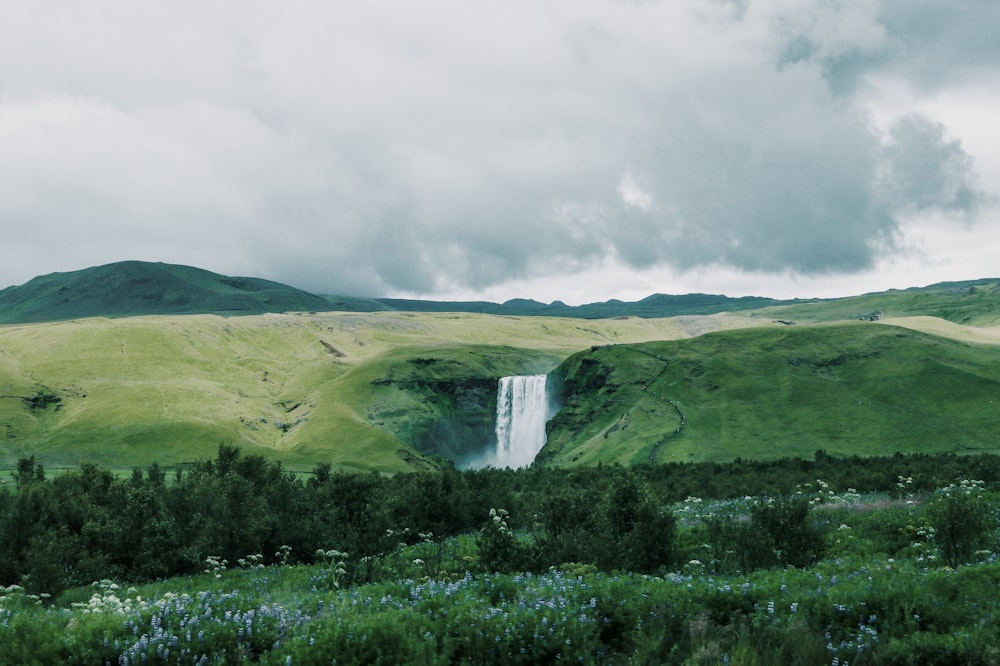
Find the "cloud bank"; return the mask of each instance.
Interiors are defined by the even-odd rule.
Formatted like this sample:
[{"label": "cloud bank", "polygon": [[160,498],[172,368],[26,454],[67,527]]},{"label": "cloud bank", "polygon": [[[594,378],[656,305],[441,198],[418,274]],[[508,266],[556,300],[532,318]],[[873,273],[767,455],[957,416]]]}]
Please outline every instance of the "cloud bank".
[{"label": "cloud bank", "polygon": [[[340,3],[174,2],[161,6],[108,0],[94,3],[39,2],[13,8],[0,28],[0,218],[3,228],[0,283],[12,284],[37,274],[132,258],[188,263],[224,272],[267,276],[317,291],[374,295],[471,293],[514,281],[555,279],[611,263],[631,272],[665,268],[680,273],[718,268],[751,274],[821,276],[869,271],[886,258],[910,251],[903,237],[910,224],[989,225],[997,182],[984,182],[966,141],[918,103],[981,87],[998,76],[1000,45],[988,27],[998,25],[995,2],[967,0],[947,4],[898,0],[800,3],[790,0],[641,1],[567,0],[470,3],[389,1],[355,8]],[[884,90],[905,90],[911,105],[886,112]]]}]

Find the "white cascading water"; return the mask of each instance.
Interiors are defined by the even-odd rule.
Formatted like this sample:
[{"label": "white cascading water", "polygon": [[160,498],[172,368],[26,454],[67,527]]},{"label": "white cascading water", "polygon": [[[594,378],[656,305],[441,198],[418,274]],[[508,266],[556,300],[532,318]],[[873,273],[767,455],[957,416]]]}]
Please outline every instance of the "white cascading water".
[{"label": "white cascading water", "polygon": [[497,446],[492,466],[516,468],[529,466],[545,443],[545,426],[548,415],[548,406],[545,375],[503,377],[499,380],[498,391],[496,428]]}]

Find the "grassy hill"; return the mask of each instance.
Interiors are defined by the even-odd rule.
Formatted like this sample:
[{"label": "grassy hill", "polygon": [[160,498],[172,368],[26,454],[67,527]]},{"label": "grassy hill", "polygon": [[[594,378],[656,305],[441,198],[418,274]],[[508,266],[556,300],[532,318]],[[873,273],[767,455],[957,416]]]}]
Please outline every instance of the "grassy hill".
[{"label": "grassy hill", "polygon": [[0,290],[0,323],[21,323],[65,320],[98,316],[119,317],[152,314],[191,314],[195,313],[254,314],[269,312],[328,310],[332,306],[327,299],[278,283],[253,277],[228,277],[193,267],[135,261],[127,261],[77,271],[39,276],[22,285]]},{"label": "grassy hill", "polygon": [[1000,348],[974,340],[1000,341],[997,329],[972,329],[929,317],[896,320],[913,328],[873,323],[786,326],[763,318],[722,314],[703,317],[601,320],[389,312],[296,314],[225,318],[207,315],[83,320],[0,328],[0,464],[12,465],[19,456],[34,455],[47,466],[73,466],[88,460],[119,469],[157,461],[169,465],[212,456],[219,443],[234,444],[305,471],[323,461],[340,468],[402,471],[437,466],[437,455],[460,461],[492,445],[496,379],[502,375],[547,372],[564,383],[565,408],[552,422],[542,462],[563,465],[657,461],[727,461],[736,458],[810,457],[821,448],[832,454],[891,454],[897,451],[997,451],[1000,426]]},{"label": "grassy hill", "polygon": [[[571,353],[598,344],[682,337],[685,331],[671,320],[616,320],[589,322],[571,319],[495,317],[469,314],[324,313],[223,318],[207,315],[99,319],[0,327],[0,464],[13,464],[19,456],[34,455],[47,466],[75,465],[87,459],[116,469],[158,462],[172,464],[212,456],[219,443],[240,445],[302,470],[324,461],[343,468],[403,471],[436,464],[420,452],[462,456],[468,446],[490,446],[490,440],[468,442],[476,433],[491,436],[496,380],[502,375],[549,371]],[[737,325],[719,317],[712,326]]]},{"label": "grassy hill", "polygon": [[202,314],[247,315],[274,312],[342,311],[357,312],[399,311],[412,312],[460,312],[514,316],[539,316],[596,319],[629,316],[651,318],[745,310],[791,302],[759,297],[732,298],[722,295],[698,294],[674,295],[655,294],[637,302],[610,301],[573,306],[558,301],[548,304],[526,299],[513,299],[501,304],[480,301],[454,302],[330,295],[318,296],[287,285],[252,277],[230,277],[188,266],[138,261],[126,261],[70,272],[61,272],[37,277],[25,284],[0,290],[0,324],[57,321],[93,317],[121,317],[157,314]]},{"label": "grassy hill", "polygon": [[757,315],[804,322],[830,321],[872,318],[929,316],[968,326],[994,326],[1000,323],[1000,279],[983,279],[970,281],[940,283],[924,287],[873,293],[852,297],[769,307],[759,311]]},{"label": "grassy hill", "polygon": [[625,317],[659,318],[732,312],[807,322],[889,317],[931,316],[969,326],[991,326],[1000,322],[1000,280],[992,279],[946,283],[839,299],[811,300],[781,300],[752,296],[735,298],[711,294],[654,294],[636,302],[610,301],[573,306],[557,301],[547,304],[527,299],[513,299],[500,304],[480,301],[450,302],[386,298],[367,298],[333,295],[319,296],[282,284],[258,278],[224,276],[193,267],[136,261],[128,261],[76,271],[39,276],[23,285],[0,290],[0,324],[56,321],[93,317],[120,317],[157,314],[197,314],[246,315],[265,313],[327,311],[370,312],[388,311],[433,313],[460,312],[506,316],[535,316],[598,319]]},{"label": "grassy hill", "polygon": [[1000,347],[929,335],[917,330],[861,322],[849,324],[784,327],[720,332],[683,340],[600,347],[573,355],[554,374],[562,379],[566,406],[551,423],[548,442],[539,459],[548,464],[638,463],[652,459],[659,461],[717,461],[743,458],[810,457],[819,449],[834,455],[956,451],[960,452],[1000,451]]},{"label": "grassy hill", "polygon": [[[48,466],[73,466],[88,459],[116,469],[158,461],[168,466],[212,455],[219,443],[239,445],[305,470],[322,461],[342,468],[401,471],[438,466],[441,456],[461,463],[492,445],[497,379],[503,375],[552,372],[565,383],[566,408],[553,422],[542,460],[559,465],[705,460],[811,455],[820,448],[833,454],[996,450],[1000,421],[991,402],[1000,369],[1000,280],[977,280],[839,299],[774,305],[769,299],[731,299],[706,295],[654,296],[632,304],[614,301],[577,307],[518,300],[502,304],[449,304],[318,296],[256,278],[231,278],[185,266],[125,262],[76,272],[48,275],[0,292],[0,467],[30,454]],[[435,311],[450,305],[524,315]],[[654,319],[656,312],[707,312]]]}]

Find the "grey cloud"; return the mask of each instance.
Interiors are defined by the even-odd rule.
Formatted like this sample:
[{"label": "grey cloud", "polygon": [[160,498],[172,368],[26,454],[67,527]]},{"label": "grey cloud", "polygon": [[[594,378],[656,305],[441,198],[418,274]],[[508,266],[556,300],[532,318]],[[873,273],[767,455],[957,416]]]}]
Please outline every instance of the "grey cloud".
[{"label": "grey cloud", "polygon": [[997,28],[1000,24],[1000,5],[992,0],[960,0],[944,3],[933,0],[883,0],[880,4],[880,18],[892,36],[896,56],[890,66],[904,73],[911,83],[935,89],[971,77],[979,78],[985,71],[995,71],[1000,60],[1000,42],[997,38]]},{"label": "grey cloud", "polygon": [[894,205],[900,209],[953,211],[967,213],[974,212],[986,199],[986,195],[977,188],[972,158],[964,151],[958,140],[946,138],[944,126],[917,115],[909,115],[897,120],[890,129],[889,142],[885,149],[886,169],[885,188]]},{"label": "grey cloud", "polygon": [[777,15],[772,25],[778,47],[776,57],[779,67],[805,62],[817,63],[834,93],[853,94],[868,74],[893,73],[903,76],[909,84],[934,90],[979,75],[984,71],[995,70],[1000,57],[1000,40],[996,40],[996,28],[1000,23],[1000,6],[992,0],[960,0],[944,3],[933,0],[883,0],[877,3],[803,3],[798,9]]},{"label": "grey cloud", "polygon": [[[683,269],[722,264],[750,270],[810,273],[857,270],[871,265],[877,248],[888,249],[911,210],[975,211],[983,198],[976,188],[972,158],[941,126],[904,118],[885,137],[869,122],[859,90],[872,70],[907,76],[904,56],[925,34],[954,65],[966,57],[893,1],[872,12],[866,3],[695,2],[525,1],[462,5],[397,1],[345,11],[327,3],[218,3],[209,8],[184,0],[153,8],[109,0],[99,13],[73,3],[29,3],[0,28],[0,218],[18,239],[0,249],[9,282],[43,272],[129,258],[177,261],[226,272],[263,274],[314,290],[374,295],[394,291],[429,293],[454,287],[485,288],[506,280],[569,273],[610,257],[639,268],[670,265]],[[953,19],[950,30],[979,32],[968,19]],[[919,4],[918,13],[933,14],[931,4]]]},{"label": "grey cloud", "polygon": [[851,3],[831,2],[802,4],[786,13],[779,13],[770,23],[776,43],[777,64],[779,68],[804,63],[815,63],[833,93],[839,95],[852,94],[865,74],[888,59],[891,53],[891,43],[884,27],[877,18],[877,5],[870,3]]}]

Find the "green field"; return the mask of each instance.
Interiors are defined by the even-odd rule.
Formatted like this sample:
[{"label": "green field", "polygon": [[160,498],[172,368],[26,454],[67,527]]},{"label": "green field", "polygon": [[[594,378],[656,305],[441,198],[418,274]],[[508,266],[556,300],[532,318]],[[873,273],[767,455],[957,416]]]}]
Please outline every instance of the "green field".
[{"label": "green field", "polygon": [[[734,569],[735,538],[754,544],[771,498],[706,501],[696,497],[663,509],[677,520],[669,560],[644,573],[575,562],[550,567],[545,559],[526,570],[489,562],[488,515],[481,531],[393,546],[364,561],[330,548],[302,555],[286,545],[280,552],[226,561],[214,554],[204,558],[200,573],[170,577],[146,584],[107,579],[43,596],[19,585],[0,586],[0,662],[22,663],[497,664],[577,663],[588,664],[855,664],[901,666],[912,664],[994,664],[1000,651],[995,626],[1000,575],[994,520],[970,522],[951,540],[933,533],[952,514],[994,516],[1000,499],[972,483],[927,493],[895,495],[829,491],[811,501],[806,493],[789,502],[804,509],[795,533],[809,537],[811,558],[794,566],[762,563]],[[550,535],[515,533],[513,544],[546,543]],[[971,556],[952,561],[953,546],[967,546]]]},{"label": "green field", "polygon": [[653,459],[658,462],[721,461],[739,458],[811,457],[819,449],[833,455],[887,455],[920,452],[979,452],[1000,450],[1000,350],[998,346],[961,341],[894,326],[859,322],[847,324],[751,329],[709,334],[686,340],[602,347],[575,355],[560,368],[568,397],[564,408],[550,424],[548,443],[540,459],[549,464],[637,463]]},{"label": "green field", "polygon": [[[998,380],[997,282],[978,281],[747,311],[659,318],[586,319],[429,312],[310,312],[227,317],[199,314],[87,319],[0,326],[0,466],[10,468],[20,457],[33,456],[49,468],[72,467],[86,460],[123,470],[155,462],[174,467],[212,454],[219,444],[235,445],[304,472],[321,462],[346,470],[376,470],[388,473],[440,467],[445,459],[460,463],[492,446],[496,380],[504,375],[550,373],[556,387],[563,383],[565,409],[550,424],[549,442],[540,459],[558,465],[747,459],[813,455],[818,449],[837,455],[930,451],[996,451],[1000,417],[992,402]],[[856,320],[877,313],[876,323]]]},{"label": "green field", "polygon": [[765,308],[758,311],[759,315],[803,322],[810,322],[857,319],[877,314],[883,317],[914,317],[929,316],[968,326],[996,326],[1000,321],[1000,310],[997,306],[1000,295],[1000,285],[995,278],[971,281],[942,283],[925,287],[873,293],[852,297]]},{"label": "green field", "polygon": [[204,315],[96,319],[0,327],[0,463],[11,465],[20,457],[32,455],[49,467],[72,466],[87,460],[118,469],[157,462],[170,465],[210,456],[220,443],[236,445],[283,461],[289,468],[307,470],[320,461],[345,469],[373,469],[394,473],[437,464],[416,450],[437,422],[448,417],[448,387],[524,372],[548,372],[570,353],[598,344],[680,337],[684,332],[671,320],[605,320],[593,322],[570,319],[503,317],[469,314],[329,313],[249,316],[232,318]]}]

